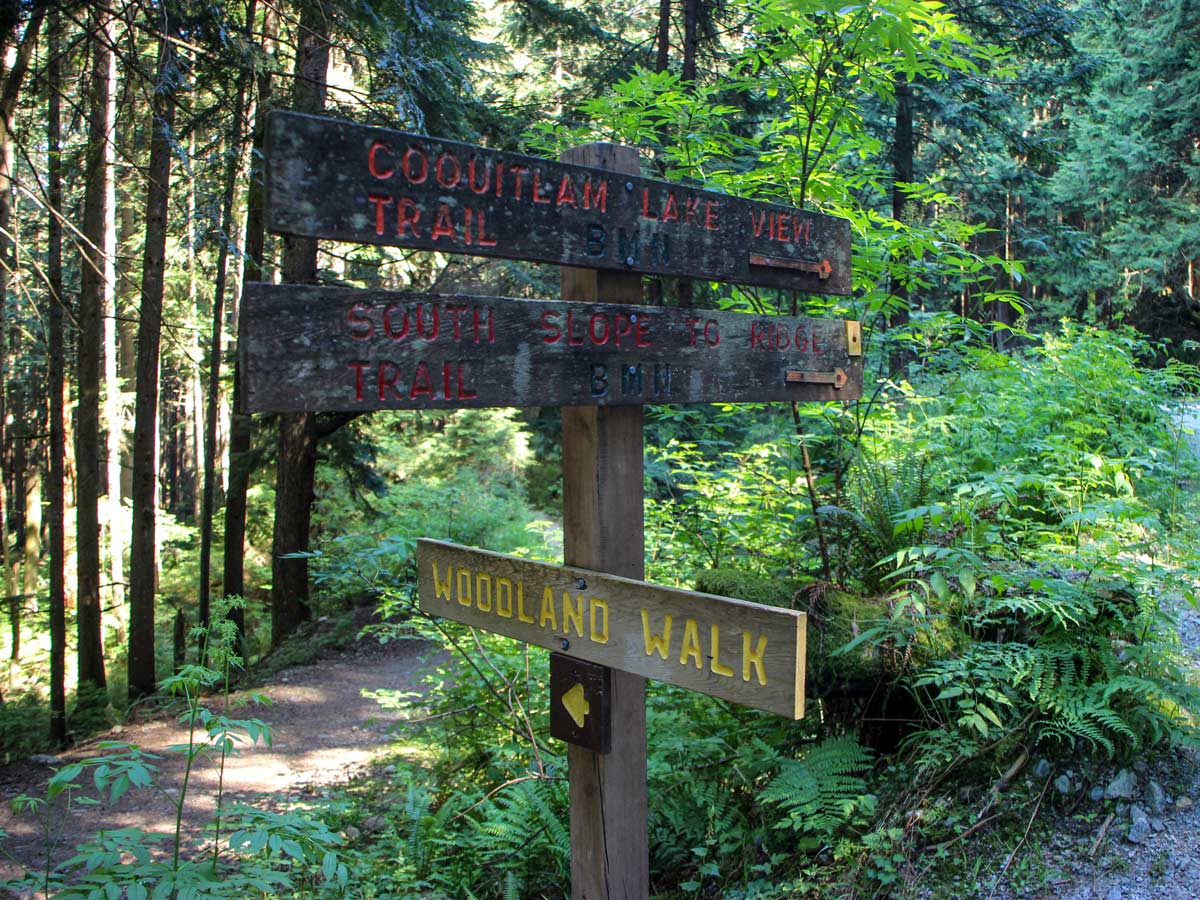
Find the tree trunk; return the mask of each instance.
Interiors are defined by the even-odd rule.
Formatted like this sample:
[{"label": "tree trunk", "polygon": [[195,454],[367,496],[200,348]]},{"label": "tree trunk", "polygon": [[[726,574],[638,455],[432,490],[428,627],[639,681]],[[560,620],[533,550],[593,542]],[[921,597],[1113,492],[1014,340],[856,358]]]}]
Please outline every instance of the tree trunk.
[{"label": "tree trunk", "polygon": [[108,274],[111,261],[102,253],[109,228],[112,171],[108,146],[112,136],[111,105],[113,63],[111,45],[114,34],[114,19],[103,7],[91,7],[91,86],[89,102],[89,136],[85,166],[86,184],[78,320],[77,391],[75,449],[77,476],[76,495],[78,695],[82,703],[100,702],[96,691],[106,686],[103,655],[100,580],[101,571],[99,505],[100,485],[100,384],[103,347],[102,313],[107,306],[103,294],[112,287]]},{"label": "tree trunk", "polygon": [[[310,615],[307,559],[288,555],[308,552],[318,432],[316,418],[313,413],[285,414],[280,417],[272,559],[272,647],[276,647]],[[329,52],[328,23],[318,3],[304,4],[299,24],[292,107],[298,112],[319,113],[324,109]],[[284,239],[282,270],[284,283],[316,283],[317,240],[289,237]]]},{"label": "tree trunk", "polygon": [[175,21],[168,20],[165,37],[160,40],[153,105],[153,123],[146,208],[146,229],[138,335],[133,456],[133,519],[130,582],[130,621],[128,675],[130,698],[149,695],[155,690],[154,613],[156,586],[156,538],[155,525],[157,482],[159,373],[170,169],[175,111],[175,86],[180,76],[174,43],[169,38],[174,35]]},{"label": "tree trunk", "polygon": [[656,42],[657,46],[655,71],[659,73],[667,70],[669,62],[671,13],[672,0],[659,0],[659,18]]},{"label": "tree trunk", "polygon": [[691,83],[696,80],[696,60],[699,41],[698,32],[700,0],[684,0],[684,53],[681,76],[684,82]]},{"label": "tree trunk", "polygon": [[[12,164],[13,154],[12,131],[17,101],[39,33],[45,9],[39,5],[33,11],[18,44],[12,68],[3,72],[3,60],[7,58],[7,49],[16,39],[20,23],[19,10],[14,10],[11,18],[5,18],[0,36],[0,75],[4,76],[0,89],[0,360],[4,360],[3,341],[8,328],[6,311],[9,275],[14,269],[12,262]],[[20,598],[9,548],[9,513],[7,499],[10,472],[17,471],[8,466],[6,425],[9,418],[4,399],[4,389],[0,386],[0,558],[5,570],[4,580],[15,625],[12,659],[16,659],[19,651]],[[13,483],[17,491],[21,489],[19,484]]]},{"label": "tree trunk", "polygon": [[[117,250],[115,209],[116,205],[114,170],[116,129],[116,91],[110,88],[108,121],[110,129],[105,142],[105,166],[110,174],[107,178],[103,241],[101,249],[104,266],[103,312],[104,392],[101,427],[106,435],[106,491],[105,530],[107,537],[109,576],[108,606],[120,623],[124,623],[125,587],[124,558],[126,547],[126,521],[121,498],[121,460],[124,425],[120,380],[118,374],[117,282],[116,266]],[[109,53],[110,66],[109,83],[116,88],[115,54]]]},{"label": "tree trunk", "polygon": [[[212,304],[212,318],[209,353],[208,395],[205,408],[203,478],[200,521],[199,598],[200,625],[205,627],[209,624],[210,604],[211,554],[214,516],[220,379],[225,312],[225,294],[228,277],[229,247],[234,241],[233,209],[238,176],[242,168],[245,125],[245,104],[249,78],[247,69],[239,78],[234,113],[234,126],[229,145],[218,233],[220,242],[216,270],[216,280]],[[248,0],[246,17],[248,28],[252,28],[256,15],[256,0]]]},{"label": "tree trunk", "polygon": [[[116,294],[118,315],[117,375],[126,386],[134,383],[136,366],[136,326],[135,315],[138,305],[139,284],[134,265],[119,267]],[[120,256],[133,260],[141,246],[142,235],[138,229],[135,210],[132,204],[126,202],[117,210],[118,244]],[[129,430],[124,427],[120,449],[119,497],[123,502],[132,499],[132,462]],[[123,150],[127,158],[137,158],[141,148],[132,140],[128,140]],[[123,635],[127,623],[127,609],[123,607],[119,626]],[[140,129],[132,128],[128,130],[140,133]],[[129,536],[123,532],[127,545]]]},{"label": "tree trunk", "polygon": [[[202,463],[201,439],[203,418],[199,328],[190,328],[188,332],[188,344],[185,367],[180,376],[180,407],[182,420],[178,432],[180,442],[179,473],[178,483],[182,489],[178,515],[194,524],[198,522],[202,508],[198,479]],[[200,313],[197,272],[197,256],[195,242],[189,239],[187,245],[188,308]],[[187,233],[194,234],[196,215],[196,185],[194,172],[189,172],[187,179]],[[189,158],[195,159],[196,154],[195,138],[193,133],[189,138]]]},{"label": "tree trunk", "polygon": [[54,10],[49,25],[47,142],[48,148],[48,196],[47,279],[50,294],[48,316],[49,343],[48,380],[50,414],[48,482],[47,486],[49,526],[50,716],[50,743],[58,747],[66,740],[65,669],[66,632],[65,621],[66,600],[65,583],[65,430],[63,392],[65,380],[65,347],[63,301],[62,228],[58,216],[63,207],[61,100],[60,91],[63,84],[60,56],[60,14]]},{"label": "tree trunk", "polygon": [[[227,596],[245,596],[244,563],[247,496],[254,461],[252,457],[253,419],[241,411],[241,388],[240,365],[235,354],[229,446],[230,464],[225,516],[223,592]],[[258,281],[264,278],[265,217],[264,194],[261,164],[266,112],[270,107],[273,86],[269,67],[262,67],[257,78],[257,93],[245,229],[243,282]],[[263,14],[263,51],[270,53],[274,44],[277,19],[273,8],[268,5]],[[242,609],[232,610],[231,617],[245,640],[245,618]],[[236,318],[236,307],[231,312],[231,318]]]},{"label": "tree trunk", "polygon": [[[906,75],[898,74],[895,78],[896,112],[893,152],[893,185],[892,196],[893,218],[898,222],[903,220],[908,199],[908,193],[901,183],[911,183],[914,178],[914,157],[913,108],[911,88]],[[895,305],[888,319],[889,328],[899,327],[908,322],[910,306],[908,288],[901,280],[893,277],[890,292],[895,299]],[[908,351],[894,348],[890,355],[892,370],[898,370],[906,364],[909,358]],[[902,265],[907,261],[899,260]]]}]

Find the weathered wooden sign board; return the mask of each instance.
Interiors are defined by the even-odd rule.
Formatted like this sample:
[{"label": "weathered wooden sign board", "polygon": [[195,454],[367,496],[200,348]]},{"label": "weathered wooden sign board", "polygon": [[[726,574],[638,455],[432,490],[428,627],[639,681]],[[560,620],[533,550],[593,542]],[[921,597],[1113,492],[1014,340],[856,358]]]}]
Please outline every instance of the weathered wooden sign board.
[{"label": "weathered wooden sign board", "polygon": [[658,274],[835,294],[850,292],[850,226],[843,220],[640,177],[634,148],[597,144],[571,149],[569,162],[554,162],[280,110],[271,113],[266,149],[269,227],[277,233],[561,264],[565,302],[446,297],[296,286],[251,285],[245,298],[240,349],[249,411],[315,411],[562,404],[564,567],[427,540],[417,545],[421,609],[552,650],[553,733],[568,742],[573,900],[649,896],[644,681],[648,677],[799,719],[804,709],[805,616],[801,613],[644,583],[642,403],[853,399],[861,395],[862,365],[858,324],[634,306],[643,294],[639,274]]},{"label": "weathered wooden sign board", "polygon": [[804,715],[805,613],[667,587],[571,567],[553,565],[422,538],[418,543],[417,560],[421,610],[601,665],[709,694],[735,703],[798,719]]},{"label": "weathered wooden sign board", "polygon": [[250,284],[244,293],[240,345],[245,410],[252,412],[349,411],[387,409],[676,403],[850,400],[861,396],[863,371],[858,323],[838,320],[755,315],[659,307],[420,294],[302,285]]},{"label": "weathered wooden sign board", "polygon": [[557,162],[333,119],[277,110],[270,113],[265,149],[269,229],[284,234],[545,262],[569,266],[685,277],[832,294],[849,294],[851,286],[849,221],[798,209],[580,165]]}]

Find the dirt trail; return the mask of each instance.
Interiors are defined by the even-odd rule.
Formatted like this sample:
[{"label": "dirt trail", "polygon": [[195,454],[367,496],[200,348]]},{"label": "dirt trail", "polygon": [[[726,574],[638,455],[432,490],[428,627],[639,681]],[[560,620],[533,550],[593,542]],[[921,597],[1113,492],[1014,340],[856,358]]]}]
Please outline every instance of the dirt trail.
[{"label": "dirt trail", "polygon": [[[368,767],[400,715],[361,695],[364,690],[408,690],[413,688],[428,646],[411,640],[381,645],[365,639],[335,657],[282,671],[269,684],[252,692],[270,699],[270,705],[248,705],[230,713],[236,718],[259,718],[271,725],[272,746],[247,747],[226,761],[224,779],[227,802],[245,802],[266,794],[281,804],[311,794],[322,786],[339,783]],[[57,862],[70,856],[75,846],[101,830],[136,825],[150,832],[174,832],[175,810],[169,798],[154,789],[131,790],[115,807],[56,804],[51,813],[54,839],[50,857]],[[9,854],[25,866],[40,870],[45,863],[45,843],[39,820],[31,815],[15,815],[7,802],[22,792],[41,797],[51,770],[45,763],[25,762],[0,769],[0,829],[7,833],[0,856],[0,880],[20,874]],[[168,752],[167,748],[187,741],[187,731],[170,718],[133,724],[91,740],[57,756],[62,765],[99,754],[98,741],[121,740],[161,756],[159,784],[176,798],[184,770],[183,754]],[[199,835],[213,812],[218,773],[214,763],[199,761],[191,776],[184,818],[189,834]],[[234,695],[235,700],[246,700],[245,692]],[[209,708],[218,709],[216,697]]]}]

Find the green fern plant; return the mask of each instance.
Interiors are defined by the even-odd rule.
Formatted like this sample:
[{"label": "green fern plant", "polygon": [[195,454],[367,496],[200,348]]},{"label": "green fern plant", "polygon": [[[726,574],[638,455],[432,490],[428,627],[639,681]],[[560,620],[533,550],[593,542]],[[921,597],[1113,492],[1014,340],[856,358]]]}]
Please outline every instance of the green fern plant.
[{"label": "green fern plant", "polygon": [[841,552],[840,564],[843,571],[852,573],[869,593],[881,593],[888,587],[892,574],[881,564],[905,548],[921,543],[931,525],[943,511],[930,503],[934,486],[934,471],[929,457],[924,454],[915,454],[896,461],[876,460],[861,455],[849,473],[851,506],[825,505],[817,510],[818,514],[831,528]]},{"label": "green fern plant", "polygon": [[789,829],[801,835],[801,847],[815,848],[829,843],[838,831],[862,816],[868,816],[874,811],[875,799],[868,791],[865,775],[872,763],[871,754],[851,737],[838,737],[828,739],[810,748],[798,759],[782,761],[779,772],[759,793],[760,801],[775,805],[786,815],[776,826]]}]

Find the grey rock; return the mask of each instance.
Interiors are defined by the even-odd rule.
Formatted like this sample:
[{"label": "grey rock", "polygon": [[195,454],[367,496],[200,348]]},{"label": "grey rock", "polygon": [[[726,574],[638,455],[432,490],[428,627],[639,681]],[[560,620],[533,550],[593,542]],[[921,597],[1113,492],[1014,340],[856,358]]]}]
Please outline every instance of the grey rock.
[{"label": "grey rock", "polygon": [[49,766],[60,766],[64,763],[59,757],[47,754],[35,754],[28,758],[31,763]]},{"label": "grey rock", "polygon": [[1151,780],[1145,792],[1145,799],[1151,813],[1158,815],[1162,814],[1166,806],[1167,799],[1165,791],[1158,782]]},{"label": "grey rock", "polygon": [[1140,820],[1148,820],[1148,814],[1139,806],[1135,804],[1130,806],[1129,813],[1130,820],[1135,823]]},{"label": "grey rock", "polygon": [[1132,766],[1135,771],[1140,774],[1144,774],[1148,771],[1148,766],[1144,759],[1139,758],[1133,762]]},{"label": "grey rock", "polygon": [[1119,885],[1112,885],[1105,896],[1105,900],[1123,900],[1123,893]]},{"label": "grey rock", "polygon": [[1091,789],[1089,796],[1093,802],[1098,802],[1104,799],[1105,795],[1105,788],[1100,786],[1096,786]]},{"label": "grey rock", "polygon": [[1130,828],[1127,836],[1129,841],[1136,844],[1142,844],[1150,836],[1151,828],[1148,819],[1142,818],[1133,822]]},{"label": "grey rock", "polygon": [[1192,808],[1195,802],[1189,797],[1185,796],[1182,796],[1176,799],[1175,804],[1177,810],[1182,811]]},{"label": "grey rock", "polygon": [[1123,802],[1117,804],[1115,812],[1118,817],[1125,817],[1129,812],[1130,808],[1130,804]]},{"label": "grey rock", "polygon": [[1106,788],[1104,795],[1106,799],[1131,799],[1134,795],[1137,780],[1133,772],[1128,769],[1121,769],[1115,777]]},{"label": "grey rock", "polygon": [[1161,832],[1165,830],[1165,824],[1161,818],[1151,817],[1149,821],[1153,831],[1157,833]]},{"label": "grey rock", "polygon": [[1054,786],[1059,793],[1068,794],[1072,791],[1072,783],[1070,777],[1064,774],[1055,779]]},{"label": "grey rock", "polygon": [[1048,777],[1052,770],[1052,765],[1048,760],[1043,758],[1038,760],[1033,770],[1033,778],[1038,781],[1043,781]]}]

